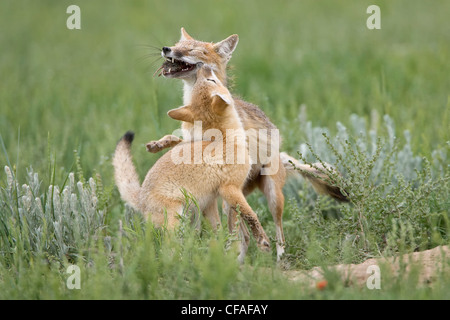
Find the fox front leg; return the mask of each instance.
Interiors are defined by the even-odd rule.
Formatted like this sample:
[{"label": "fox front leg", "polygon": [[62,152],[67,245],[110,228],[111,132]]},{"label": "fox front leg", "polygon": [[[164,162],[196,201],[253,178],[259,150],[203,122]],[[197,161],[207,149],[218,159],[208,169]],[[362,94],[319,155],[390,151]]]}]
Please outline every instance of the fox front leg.
[{"label": "fox front leg", "polygon": [[167,135],[162,138],[158,140],[154,141],[150,141],[150,142],[146,144],[147,151],[152,153],[156,153],[159,152],[164,149],[173,147],[183,141],[182,140],[182,139],[174,135]]}]

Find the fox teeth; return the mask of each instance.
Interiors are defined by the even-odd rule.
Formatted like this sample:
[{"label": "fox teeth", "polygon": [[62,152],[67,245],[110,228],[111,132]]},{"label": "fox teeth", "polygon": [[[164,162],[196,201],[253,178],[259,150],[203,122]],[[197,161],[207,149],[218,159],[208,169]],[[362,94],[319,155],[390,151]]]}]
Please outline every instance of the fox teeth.
[{"label": "fox teeth", "polygon": [[174,58],[172,58],[172,63],[174,63]]},{"label": "fox teeth", "polygon": [[171,68],[169,68],[168,73],[171,73]]}]

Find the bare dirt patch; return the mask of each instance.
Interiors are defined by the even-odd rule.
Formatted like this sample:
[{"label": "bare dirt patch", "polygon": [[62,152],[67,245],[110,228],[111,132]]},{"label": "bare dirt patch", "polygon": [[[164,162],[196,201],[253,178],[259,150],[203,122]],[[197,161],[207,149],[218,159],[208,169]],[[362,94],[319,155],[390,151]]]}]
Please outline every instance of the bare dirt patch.
[{"label": "bare dirt patch", "polygon": [[[339,274],[343,282],[347,285],[365,286],[369,277],[373,274],[371,266],[377,265],[382,270],[389,270],[392,276],[399,276],[401,272],[403,276],[407,276],[414,268],[419,271],[418,276],[419,285],[431,285],[436,279],[438,274],[443,271],[448,271],[450,267],[450,246],[440,246],[433,249],[420,252],[415,252],[394,257],[369,259],[360,264],[342,264],[328,267],[328,271],[333,271]],[[320,289],[326,286],[325,272],[321,267],[316,267],[307,271],[291,270],[285,271],[285,275],[292,281],[304,282],[312,286],[316,286]]]}]

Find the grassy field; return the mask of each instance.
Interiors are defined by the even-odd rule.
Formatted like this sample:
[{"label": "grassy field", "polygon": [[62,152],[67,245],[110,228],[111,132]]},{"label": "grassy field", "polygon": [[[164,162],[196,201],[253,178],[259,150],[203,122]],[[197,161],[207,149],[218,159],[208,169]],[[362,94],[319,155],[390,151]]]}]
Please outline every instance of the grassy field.
[{"label": "grassy field", "polygon": [[[443,272],[434,286],[416,289],[417,279],[383,274],[382,291],[347,287],[332,274],[328,278],[330,287],[323,291],[290,282],[283,276],[282,269],[307,269],[339,263],[359,263],[368,258],[422,250],[449,243],[450,219],[449,186],[450,90],[450,2],[446,1],[352,1],[165,1],[42,1],[3,0],[0,5],[0,142],[0,299],[331,299],[353,298],[382,299],[450,299],[450,273]],[[237,265],[235,247],[227,248],[234,238],[222,230],[216,235],[205,224],[200,233],[185,225],[174,234],[154,229],[123,204],[113,183],[111,157],[118,139],[129,129],[136,132],[133,154],[141,178],[160,155],[147,154],[144,143],[173,132],[180,125],[165,114],[182,103],[182,84],[178,81],[151,76],[161,63],[159,48],[176,43],[182,25],[197,39],[216,42],[236,32],[241,39],[231,61],[232,92],[260,106],[281,131],[284,150],[294,155],[300,150],[305,161],[325,160],[337,166],[344,176],[343,187],[350,190],[351,204],[342,204],[315,195],[310,186],[294,177],[286,184],[285,231],[288,251],[281,267],[276,265],[274,255],[261,254],[253,243],[244,267]],[[248,198],[271,239],[275,240],[275,228],[264,198],[257,192]],[[81,7],[81,30],[68,30],[66,8],[73,3]],[[381,30],[368,30],[366,8],[373,3],[381,7]],[[82,281],[80,290],[68,290],[66,268],[71,264],[79,265]]]}]

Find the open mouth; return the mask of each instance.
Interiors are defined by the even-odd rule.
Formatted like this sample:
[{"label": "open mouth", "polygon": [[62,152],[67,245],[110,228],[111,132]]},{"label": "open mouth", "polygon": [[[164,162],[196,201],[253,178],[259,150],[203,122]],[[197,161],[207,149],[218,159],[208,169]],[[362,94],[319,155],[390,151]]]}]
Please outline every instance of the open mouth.
[{"label": "open mouth", "polygon": [[184,61],[172,58],[166,58],[166,60],[158,70],[156,70],[155,74],[166,76],[174,76],[191,71],[196,68],[196,64],[192,64],[185,62]]}]

